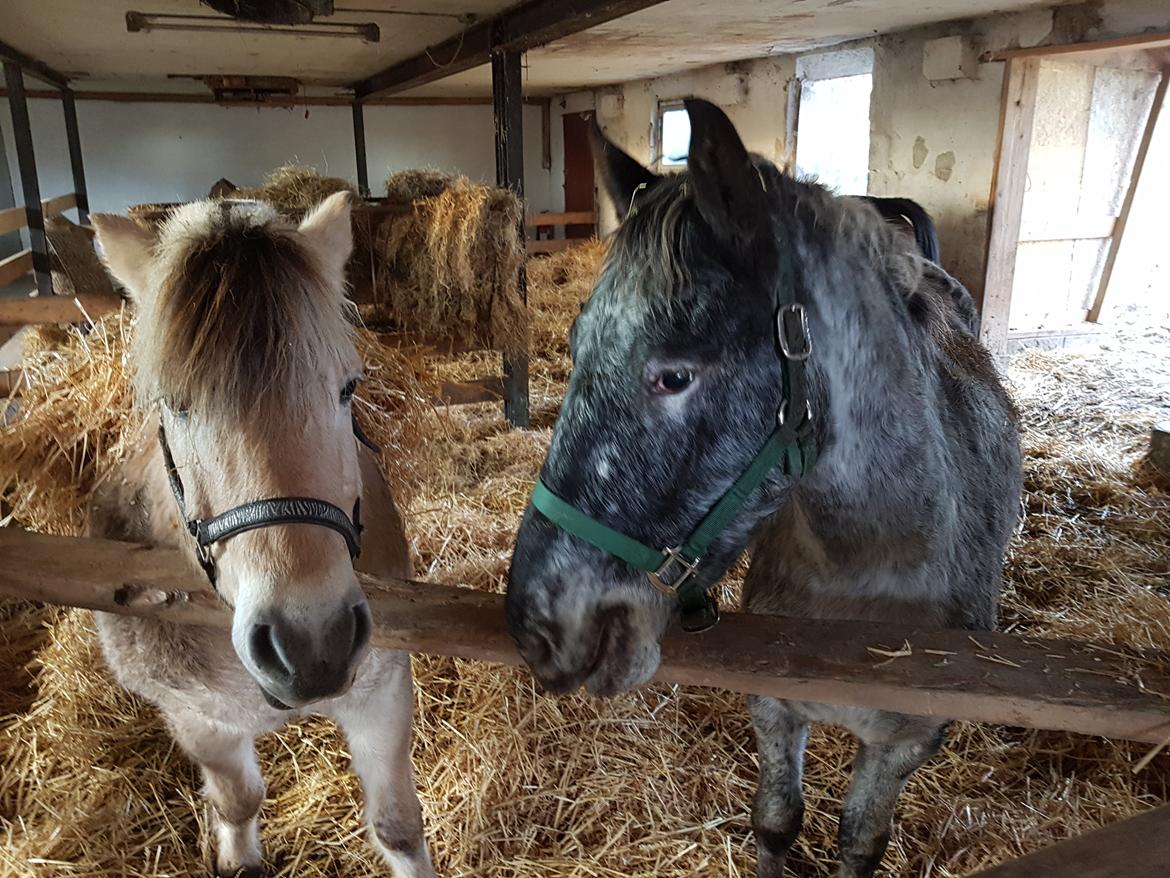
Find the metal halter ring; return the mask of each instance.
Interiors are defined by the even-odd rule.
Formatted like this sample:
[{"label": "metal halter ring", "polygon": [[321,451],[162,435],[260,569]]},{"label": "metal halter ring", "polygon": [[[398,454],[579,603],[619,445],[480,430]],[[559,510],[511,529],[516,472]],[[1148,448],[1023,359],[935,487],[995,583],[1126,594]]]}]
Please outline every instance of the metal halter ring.
[{"label": "metal halter ring", "polygon": [[803,362],[811,357],[812,347],[811,337],[809,333],[806,308],[801,304],[793,303],[779,307],[777,314],[777,336],[781,350],[787,360]]},{"label": "metal halter ring", "polygon": [[[681,554],[681,546],[671,549],[665,550],[666,559],[658,569],[647,575],[652,586],[662,594],[672,597],[676,596],[680,587],[696,573],[701,563],[701,558],[691,561]],[[665,581],[664,576],[672,565],[676,565],[681,571],[678,577],[671,582]]]},{"label": "metal halter ring", "polygon": [[[783,399],[777,413],[777,422],[779,426],[784,426],[787,420],[788,414],[788,399]],[[812,413],[811,402],[806,399],[804,404],[806,421],[811,421],[812,417]]]}]

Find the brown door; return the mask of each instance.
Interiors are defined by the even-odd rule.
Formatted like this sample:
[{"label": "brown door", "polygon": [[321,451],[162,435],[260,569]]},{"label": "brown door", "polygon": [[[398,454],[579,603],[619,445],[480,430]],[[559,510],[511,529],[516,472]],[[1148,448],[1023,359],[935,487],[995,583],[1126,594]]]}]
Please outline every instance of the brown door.
[{"label": "brown door", "polygon": [[[593,165],[589,142],[589,132],[592,113],[577,113],[563,115],[565,184],[565,212],[595,211],[594,195],[595,191]],[[565,231],[566,238],[587,238],[594,234],[594,225],[568,225]]]}]

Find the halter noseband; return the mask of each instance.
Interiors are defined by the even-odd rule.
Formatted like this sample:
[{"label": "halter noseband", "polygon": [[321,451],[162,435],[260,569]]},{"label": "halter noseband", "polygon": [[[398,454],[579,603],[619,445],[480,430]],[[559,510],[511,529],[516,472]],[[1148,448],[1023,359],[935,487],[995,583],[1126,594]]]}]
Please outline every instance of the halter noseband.
[{"label": "halter noseband", "polygon": [[[166,435],[164,426],[160,418],[158,436],[168,480],[185,527],[195,540],[197,558],[212,586],[216,588],[217,570],[210,548],[215,544],[251,530],[287,524],[310,524],[330,528],[345,537],[351,560],[360,555],[360,536],[363,528],[360,519],[360,497],[355,500],[352,518],[334,504],[316,498],[294,497],[265,498],[240,505],[206,519],[190,518],[186,510],[185,493]],[[365,434],[354,419],[353,424],[354,435],[359,442],[377,453],[378,448]]]},{"label": "halter noseband", "polygon": [[786,474],[797,479],[813,470],[817,454],[805,369],[812,348],[804,306],[796,302],[790,252],[783,246],[776,292],[776,335],[780,353],[782,395],[775,429],[741,475],[699,523],[682,544],[674,548],[660,550],[632,538],[587,515],[551,491],[539,478],[530,499],[533,506],[561,529],[622,560],[646,574],[651,585],[660,592],[676,599],[681,608],[681,627],[687,632],[699,632],[714,626],[719,620],[718,605],[707,592],[713,582],[703,582],[698,573],[709,548],[728,524],[735,518],[752,492],[764,483],[771,471],[781,463]]}]

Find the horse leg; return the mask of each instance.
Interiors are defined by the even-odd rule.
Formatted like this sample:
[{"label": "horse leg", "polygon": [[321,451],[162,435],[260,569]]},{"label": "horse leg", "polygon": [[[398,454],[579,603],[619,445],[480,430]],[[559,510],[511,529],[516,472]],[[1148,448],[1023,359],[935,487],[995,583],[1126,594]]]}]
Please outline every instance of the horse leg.
[{"label": "horse leg", "polygon": [[259,841],[257,815],[265,795],[265,785],[260,773],[250,735],[225,730],[200,720],[168,716],[173,735],[184,751],[199,765],[204,781],[204,794],[211,806],[216,842],[216,874],[222,878],[258,878],[262,873],[262,855]]},{"label": "horse leg", "polygon": [[334,710],[334,716],[348,738],[353,769],[361,781],[365,797],[365,809],[373,843],[390,867],[395,878],[433,878],[434,874],[424,834],[421,810],[415,787],[410,753],[413,699],[410,663],[407,655],[373,652],[367,660],[369,664],[351,692]]},{"label": "horse leg", "polygon": [[876,871],[890,840],[890,829],[896,802],[910,775],[937,753],[945,740],[948,724],[884,713],[878,714],[881,731],[876,735],[872,727],[866,728],[857,752],[850,785],[841,814],[838,835],[841,864],[838,878],[870,878]]},{"label": "horse leg", "polygon": [[752,820],[758,855],[757,878],[782,878],[788,852],[801,828],[804,812],[801,782],[803,759],[809,724],[781,701],[769,698],[750,698],[749,704],[757,739],[760,776],[752,813]]}]

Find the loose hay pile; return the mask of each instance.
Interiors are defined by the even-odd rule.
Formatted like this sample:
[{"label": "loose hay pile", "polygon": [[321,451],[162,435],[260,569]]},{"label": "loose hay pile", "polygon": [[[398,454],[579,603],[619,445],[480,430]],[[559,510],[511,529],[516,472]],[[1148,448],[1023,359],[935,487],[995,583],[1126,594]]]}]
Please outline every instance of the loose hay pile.
[{"label": "loose hay pile", "polygon": [[523,202],[510,190],[474,184],[462,177],[448,181],[426,171],[392,176],[387,184],[388,191],[428,193],[413,199],[411,211],[387,217],[378,227],[374,249],[380,261],[374,279],[375,301],[401,329],[431,336],[452,337],[466,344],[477,344],[508,352],[523,352],[527,345],[527,315],[518,287],[519,271],[526,256],[519,229],[523,219]]},{"label": "loose hay pile", "polygon": [[[607,701],[539,696],[525,671],[418,656],[415,761],[429,834],[441,876],[737,876],[753,874],[749,805],[755,781],[754,744],[741,697],[725,693],[660,687]],[[1011,373],[1027,427],[1029,523],[1013,550],[1002,619],[1013,630],[1170,647],[1170,606],[1166,588],[1170,550],[1170,480],[1144,471],[1139,460],[1150,421],[1170,410],[1169,332],[1120,353],[1029,355]],[[196,847],[207,831],[194,771],[170,743],[153,710],[119,691],[101,670],[86,614],[4,605],[2,667],[36,659],[32,688],[8,692],[0,735],[0,827],[4,833],[0,873],[157,876],[203,874],[209,855]],[[1130,771],[1147,747],[1062,734],[962,724],[945,752],[914,777],[900,805],[886,873],[906,878],[956,876],[1137,812],[1170,798],[1170,756],[1160,755],[1136,777]],[[495,406],[470,407],[432,424],[421,486],[409,509],[408,525],[420,575],[501,591],[514,529],[549,438],[556,400],[534,398],[534,429],[517,433],[504,425]],[[356,784],[345,772],[344,743],[325,721],[311,721],[262,739],[259,747],[269,789],[261,830],[274,875],[384,875],[361,836]],[[827,876],[852,751],[842,733],[818,731],[810,742],[806,781],[809,814],[791,865],[795,876]],[[550,260],[530,266],[534,284],[534,371],[565,368],[564,331],[596,262],[567,269]]]},{"label": "loose hay pile", "polygon": [[48,245],[54,294],[62,295],[90,294],[111,296],[116,294],[112,281],[102,264],[94,248],[90,235],[80,226],[61,216],[45,219],[45,233]]}]

